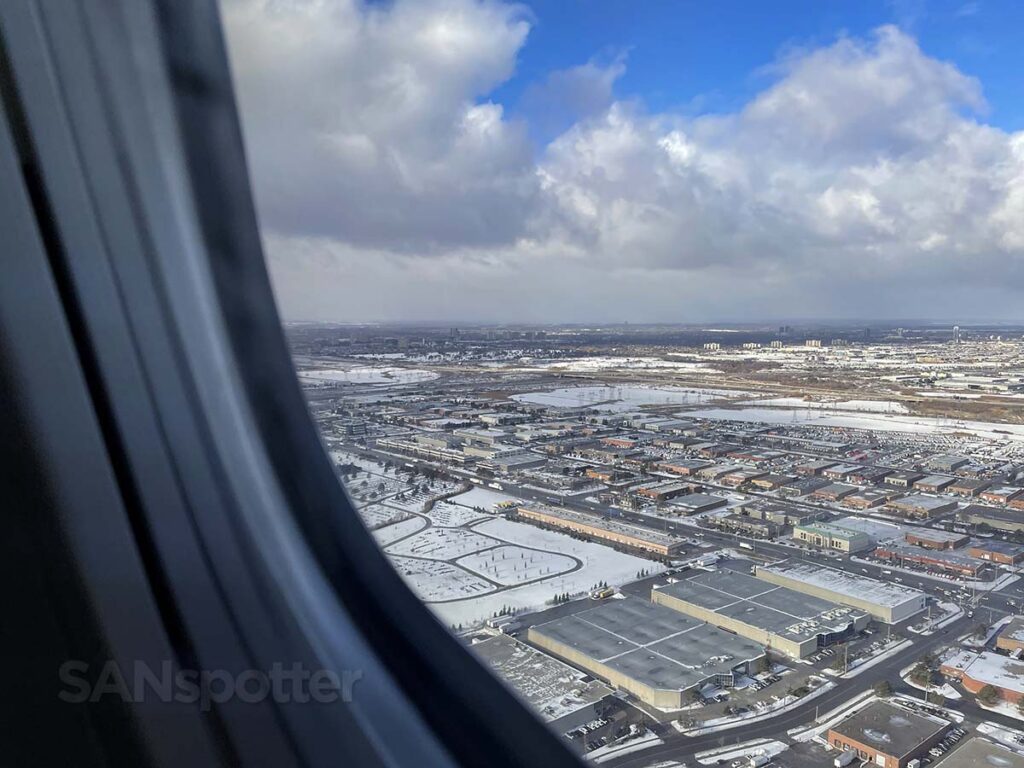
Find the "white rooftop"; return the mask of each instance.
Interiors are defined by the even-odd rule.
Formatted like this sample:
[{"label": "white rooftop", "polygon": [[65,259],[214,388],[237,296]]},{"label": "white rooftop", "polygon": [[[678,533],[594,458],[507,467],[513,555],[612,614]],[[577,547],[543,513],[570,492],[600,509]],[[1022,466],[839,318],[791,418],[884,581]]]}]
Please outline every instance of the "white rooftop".
[{"label": "white rooftop", "polygon": [[880,606],[895,607],[910,601],[920,600],[924,593],[916,589],[900,584],[887,582],[819,565],[797,560],[792,560],[768,565],[757,565],[757,571],[774,573],[843,595],[869,601]]}]

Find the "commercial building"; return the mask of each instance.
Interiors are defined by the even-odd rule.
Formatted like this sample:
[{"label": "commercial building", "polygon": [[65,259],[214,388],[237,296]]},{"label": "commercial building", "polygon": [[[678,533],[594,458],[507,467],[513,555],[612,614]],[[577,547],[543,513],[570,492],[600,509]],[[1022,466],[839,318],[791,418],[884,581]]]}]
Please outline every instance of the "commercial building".
[{"label": "commercial building", "polygon": [[870,619],[867,612],[814,597],[742,573],[721,569],[652,589],[652,601],[729,631],[795,658],[804,658],[819,649],[847,639],[866,626]]},{"label": "commercial building", "polygon": [[809,495],[821,488],[830,484],[829,481],[818,477],[807,477],[781,488],[778,492],[780,496],[790,498],[796,498]]},{"label": "commercial building", "polygon": [[910,761],[927,753],[929,749],[941,740],[951,724],[940,718],[925,715],[882,701],[875,701],[829,729],[827,736],[829,744],[841,751],[854,749],[860,759],[885,768],[906,768]]},{"label": "commercial building", "polygon": [[813,460],[796,465],[793,469],[797,474],[807,476],[820,476],[824,471],[836,466],[837,462],[826,460]]},{"label": "commercial building", "polygon": [[669,507],[676,508],[681,512],[690,515],[698,514],[710,511],[726,506],[729,501],[724,498],[706,494],[696,493],[674,498],[669,503]]},{"label": "commercial building", "polygon": [[719,517],[714,517],[708,520],[708,525],[724,530],[747,535],[763,539],[773,539],[778,535],[780,526],[773,522],[741,514],[731,514]]},{"label": "commercial building", "polygon": [[967,554],[976,558],[1000,564],[1013,565],[1024,561],[1024,547],[996,539],[985,539],[973,544],[967,548]]},{"label": "commercial building", "polygon": [[501,634],[471,645],[473,651],[500,677],[519,693],[544,720],[557,732],[562,733],[592,720],[598,716],[603,701],[613,693],[607,685],[564,663],[506,634]]},{"label": "commercial building", "polygon": [[530,627],[527,637],[532,644],[632,694],[645,703],[664,710],[678,710],[687,703],[686,691],[709,684],[725,687],[734,685],[737,675],[746,673],[766,653],[760,645],[658,605],[634,598],[607,602],[599,607]]},{"label": "commercial building", "polygon": [[926,493],[940,493],[951,487],[956,480],[952,477],[940,475],[929,475],[914,483],[914,489]]},{"label": "commercial building", "polygon": [[985,526],[1000,530],[1012,532],[1024,531],[1024,514],[1016,511],[990,507],[982,505],[969,505],[959,511],[957,516],[960,521],[975,526]]},{"label": "commercial building", "polygon": [[920,473],[909,471],[896,471],[887,475],[884,482],[888,485],[899,488],[908,489],[912,487],[912,485],[925,477]]},{"label": "commercial building", "polygon": [[915,528],[905,533],[905,540],[908,544],[928,549],[949,550],[961,547],[970,541],[970,537],[964,534],[937,529]]},{"label": "commercial building", "polygon": [[926,463],[929,469],[939,472],[953,472],[970,463],[970,459],[964,456],[952,454],[942,454],[930,458]]},{"label": "commercial building", "polygon": [[988,566],[984,563],[959,552],[942,550],[929,550],[909,545],[894,543],[888,543],[875,549],[874,556],[904,566],[909,564],[921,566],[933,570],[945,571],[968,577],[977,576],[979,572]]},{"label": "commercial building", "polygon": [[964,650],[947,659],[940,665],[940,672],[948,677],[959,681],[967,691],[976,694],[987,684],[995,688],[1003,700],[1012,703],[1018,703],[1024,696],[1024,662],[989,651],[976,652]]},{"label": "commercial building", "polygon": [[1024,756],[1001,744],[978,737],[969,739],[943,759],[941,768],[976,768],[988,766],[995,768],[1024,768]]},{"label": "commercial building", "polygon": [[992,481],[986,479],[965,477],[956,479],[948,488],[949,492],[962,496],[973,497],[977,496],[992,485]]},{"label": "commercial building", "polygon": [[820,519],[828,514],[824,511],[790,504],[764,500],[757,500],[743,505],[743,512],[753,518],[765,520],[781,526],[792,526],[804,524]]},{"label": "commercial building", "polygon": [[759,490],[768,491],[777,490],[793,482],[796,478],[791,475],[787,475],[771,473],[751,480],[751,485]]},{"label": "commercial building", "polygon": [[887,510],[908,518],[917,519],[930,519],[956,510],[958,506],[956,502],[932,496],[913,495],[891,501],[886,506]]},{"label": "commercial building", "polygon": [[992,503],[1004,505],[1015,499],[1024,493],[1024,489],[1013,486],[1001,485],[1003,486],[991,487],[981,492],[978,496],[983,500]]},{"label": "commercial building", "polygon": [[693,490],[694,486],[688,482],[666,481],[657,481],[642,484],[634,487],[631,492],[644,498],[660,503],[676,497],[688,494]]},{"label": "commercial building", "polygon": [[842,507],[861,510],[875,508],[883,505],[887,503],[898,496],[898,492],[879,488],[869,488],[871,489],[860,490],[847,496],[841,500]]},{"label": "commercial building", "polygon": [[1000,649],[1012,652],[1024,649],[1024,617],[1017,616],[1013,618],[998,634],[996,640],[996,647]]},{"label": "commercial building", "polygon": [[858,491],[856,486],[839,483],[832,483],[816,490],[811,494],[812,498],[828,501],[839,501],[846,497]]},{"label": "commercial building", "polygon": [[850,554],[869,550],[875,546],[875,541],[868,535],[860,531],[828,523],[816,523],[794,526],[793,531],[794,540],[825,549],[831,549]]},{"label": "commercial building", "polygon": [[668,557],[674,557],[683,550],[683,542],[675,537],[618,520],[606,520],[599,516],[564,508],[556,508],[537,504],[518,506],[516,515],[521,519],[556,528],[569,531],[603,541]]},{"label": "commercial building", "polygon": [[864,610],[880,621],[891,624],[900,622],[924,610],[926,606],[926,595],[922,591],[901,585],[797,560],[788,560],[773,564],[756,566],[756,575],[759,579],[795,590],[799,592]]},{"label": "commercial building", "polygon": [[708,461],[696,459],[675,459],[657,464],[656,467],[659,471],[686,476],[695,475],[698,471],[712,465]]}]

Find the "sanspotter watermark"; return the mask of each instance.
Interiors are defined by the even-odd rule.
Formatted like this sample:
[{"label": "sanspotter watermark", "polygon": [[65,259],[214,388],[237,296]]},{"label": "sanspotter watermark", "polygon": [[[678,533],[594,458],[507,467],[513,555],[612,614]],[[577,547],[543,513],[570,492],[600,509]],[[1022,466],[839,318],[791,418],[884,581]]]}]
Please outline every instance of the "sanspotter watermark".
[{"label": "sanspotter watermark", "polygon": [[317,703],[352,702],[355,684],[362,679],[362,671],[345,670],[340,674],[332,670],[322,669],[311,670],[298,663],[287,664],[275,663],[268,670],[248,669],[236,672],[220,669],[204,670],[175,668],[170,661],[161,662],[158,669],[143,661],[135,661],[127,672],[119,663],[108,660],[98,668],[81,660],[69,660],[59,667],[61,688],[57,696],[63,701],[74,704],[95,703],[107,697],[115,697],[127,703],[153,701],[198,704],[202,711],[207,711],[214,705],[236,700],[246,703],[258,703],[268,700],[278,703]]}]

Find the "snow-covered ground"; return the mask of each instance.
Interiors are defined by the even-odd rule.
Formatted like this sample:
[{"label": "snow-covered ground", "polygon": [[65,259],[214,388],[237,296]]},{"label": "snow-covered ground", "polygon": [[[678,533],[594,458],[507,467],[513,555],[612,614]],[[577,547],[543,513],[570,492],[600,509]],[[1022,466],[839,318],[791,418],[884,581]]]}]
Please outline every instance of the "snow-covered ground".
[{"label": "snow-covered ground", "polygon": [[512,586],[546,577],[556,576],[571,570],[578,562],[572,558],[556,553],[539,551],[510,545],[502,546],[471,554],[458,560],[457,564],[503,585]]},{"label": "snow-covered ground", "polygon": [[458,528],[479,521],[487,519],[488,515],[478,512],[473,509],[446,501],[438,501],[427,514],[434,525],[446,528]]},{"label": "snow-covered ground", "polygon": [[780,397],[776,398],[752,400],[740,404],[745,405],[818,409],[875,413],[905,414],[909,412],[905,405],[892,401],[858,400],[832,401],[810,401],[795,397]]},{"label": "snow-covered ground", "polygon": [[737,409],[713,408],[690,411],[687,417],[772,424],[811,423],[816,426],[840,427],[866,430],[915,433],[968,433],[994,440],[1024,440],[1024,425],[973,421],[943,419],[931,417],[893,414],[859,414],[804,407],[796,408],[767,408],[750,407]]},{"label": "snow-covered ground", "polygon": [[451,497],[450,502],[472,508],[481,508],[492,512],[495,505],[504,502],[513,501],[517,502],[522,501],[514,496],[486,488],[476,486],[467,492]]},{"label": "snow-covered ground", "polygon": [[456,566],[443,562],[391,555],[390,559],[396,570],[410,585],[413,590],[425,601],[432,602],[469,598],[487,594],[493,592],[495,588],[484,579]]},{"label": "snow-covered ground", "polygon": [[711,403],[724,397],[745,395],[749,393],[735,392],[725,390],[682,388],[658,388],[639,386],[581,386],[512,395],[511,399],[522,402],[558,407],[593,407],[598,410],[611,412],[628,411],[647,405],[696,405]]},{"label": "snow-covered ground", "polygon": [[584,758],[599,764],[608,760],[641,751],[665,743],[651,731],[645,731],[635,737],[629,737],[620,741],[596,749],[586,754]]},{"label": "snow-covered ground", "polygon": [[438,378],[438,374],[424,370],[393,367],[373,367],[361,366],[345,367],[337,366],[333,368],[300,370],[297,375],[301,382],[318,383],[341,383],[363,385],[403,384],[428,381]]},{"label": "snow-covered ground", "polygon": [[403,538],[414,534],[424,528],[427,524],[423,518],[419,517],[409,517],[405,519],[385,526],[373,531],[372,534],[381,547],[386,547],[396,541]]},{"label": "snow-covered ground", "polygon": [[498,518],[474,526],[473,531],[502,542],[577,558],[584,565],[573,572],[554,575],[536,582],[476,597],[469,595],[467,599],[432,606],[441,619],[450,624],[469,626],[483,621],[505,606],[515,611],[540,609],[557,594],[568,593],[572,595],[584,594],[603,580],[614,587],[635,580],[637,572],[644,570],[650,573],[660,572],[665,567],[647,559],[619,552],[599,544],[578,540],[560,533],[540,529],[530,525]]},{"label": "snow-covered ground", "polygon": [[754,758],[762,756],[774,757],[788,749],[788,745],[780,741],[764,739],[757,739],[744,744],[732,745],[696,753],[694,757],[701,765],[716,765],[724,761],[729,762],[743,758]]},{"label": "snow-covered ground", "polygon": [[458,528],[442,528],[438,527],[426,530],[414,536],[406,538],[386,548],[389,554],[410,556],[435,560],[454,560],[468,554],[500,545],[499,541],[466,529]]}]

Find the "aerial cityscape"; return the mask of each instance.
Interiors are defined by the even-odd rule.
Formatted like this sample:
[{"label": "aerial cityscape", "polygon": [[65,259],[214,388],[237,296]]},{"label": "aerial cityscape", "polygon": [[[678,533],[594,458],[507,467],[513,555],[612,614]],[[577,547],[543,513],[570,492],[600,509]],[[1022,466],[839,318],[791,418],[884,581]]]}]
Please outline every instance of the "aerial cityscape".
[{"label": "aerial cityscape", "polygon": [[866,0],[851,3],[556,0],[229,0],[222,9],[268,270],[301,387],[339,480],[384,556],[442,626],[586,762],[619,768],[883,766],[887,768],[1024,768],[1024,112],[1020,95],[1024,6],[1005,0]]},{"label": "aerial cityscape", "polygon": [[1024,580],[1024,328],[960,326],[518,326],[342,325],[298,323],[286,327],[298,374],[332,460],[363,520],[399,573],[444,623],[581,755],[608,766],[716,765],[843,766],[866,761],[895,768],[1024,765]]}]

